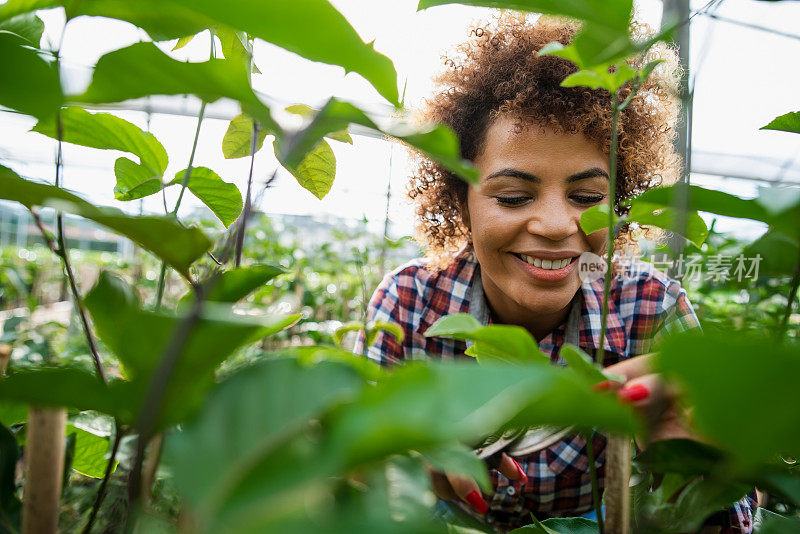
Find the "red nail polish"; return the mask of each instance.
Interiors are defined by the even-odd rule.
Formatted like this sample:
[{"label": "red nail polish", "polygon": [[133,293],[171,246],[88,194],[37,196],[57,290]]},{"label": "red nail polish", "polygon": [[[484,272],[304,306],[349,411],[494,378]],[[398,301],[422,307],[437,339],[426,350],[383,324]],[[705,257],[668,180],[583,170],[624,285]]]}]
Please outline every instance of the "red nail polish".
[{"label": "red nail polish", "polygon": [[485,514],[488,510],[488,505],[477,490],[474,490],[466,495],[466,500],[470,505],[474,509],[481,514]]},{"label": "red nail polish", "polygon": [[612,382],[608,380],[607,380],[600,382],[592,386],[591,389],[603,391],[610,389],[612,386]]},{"label": "red nail polish", "polygon": [[514,463],[516,467],[516,469],[519,475],[518,481],[524,486],[527,482],[527,476],[524,470],[521,466],[515,459],[511,458]]},{"label": "red nail polish", "polygon": [[627,403],[634,403],[646,399],[650,393],[646,386],[642,384],[636,384],[619,390],[617,394],[620,400]]}]

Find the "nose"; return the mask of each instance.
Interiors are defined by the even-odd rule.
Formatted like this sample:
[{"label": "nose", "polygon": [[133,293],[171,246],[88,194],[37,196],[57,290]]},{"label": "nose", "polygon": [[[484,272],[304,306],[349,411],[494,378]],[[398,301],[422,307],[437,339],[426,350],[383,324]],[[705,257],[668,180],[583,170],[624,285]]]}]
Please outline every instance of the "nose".
[{"label": "nose", "polygon": [[556,242],[561,241],[581,231],[580,226],[580,211],[566,203],[556,199],[542,199],[532,206],[526,228],[528,232],[534,235],[543,237]]}]

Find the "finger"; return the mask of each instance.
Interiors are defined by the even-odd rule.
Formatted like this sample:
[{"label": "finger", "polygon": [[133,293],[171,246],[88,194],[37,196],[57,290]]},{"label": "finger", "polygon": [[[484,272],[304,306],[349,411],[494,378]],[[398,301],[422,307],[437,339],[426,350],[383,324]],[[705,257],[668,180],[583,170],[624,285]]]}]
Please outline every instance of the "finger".
[{"label": "finger", "polygon": [[653,372],[652,363],[656,353],[649,353],[628,359],[606,367],[605,370],[615,374],[624,376],[627,381]]},{"label": "finger", "polygon": [[447,479],[457,496],[465,501],[475,510],[481,514],[485,514],[488,510],[488,505],[482,496],[479,488],[476,482],[472,478],[446,474]]},{"label": "finger", "polygon": [[527,481],[527,476],[524,470],[518,462],[504,453],[503,452],[498,471],[510,480],[518,480],[524,485]]},{"label": "finger", "polygon": [[431,479],[433,492],[440,498],[446,500],[451,500],[458,497],[444,474],[429,467],[428,471]]},{"label": "finger", "polygon": [[665,400],[666,391],[659,375],[655,374],[646,374],[627,381],[617,392],[617,396],[621,401],[632,405],[636,407],[641,408],[661,403]]}]

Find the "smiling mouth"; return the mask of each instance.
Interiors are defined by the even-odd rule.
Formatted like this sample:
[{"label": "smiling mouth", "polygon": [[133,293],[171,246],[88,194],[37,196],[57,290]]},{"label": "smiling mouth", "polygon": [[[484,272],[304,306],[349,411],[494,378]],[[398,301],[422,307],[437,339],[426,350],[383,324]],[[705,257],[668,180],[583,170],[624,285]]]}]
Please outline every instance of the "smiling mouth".
[{"label": "smiling mouth", "polygon": [[547,270],[557,270],[562,269],[576,260],[578,256],[556,260],[541,259],[518,253],[511,252],[513,255],[525,262],[535,267]]}]

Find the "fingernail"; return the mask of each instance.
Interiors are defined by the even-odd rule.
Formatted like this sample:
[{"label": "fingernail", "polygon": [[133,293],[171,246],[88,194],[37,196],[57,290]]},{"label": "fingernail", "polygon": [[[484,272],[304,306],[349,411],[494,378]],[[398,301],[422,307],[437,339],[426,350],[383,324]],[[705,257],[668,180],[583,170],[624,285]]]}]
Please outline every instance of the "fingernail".
[{"label": "fingernail", "polygon": [[527,484],[527,476],[524,470],[521,466],[515,459],[511,458],[514,463],[516,467],[516,469],[519,475],[518,481],[523,485]]},{"label": "fingernail", "polygon": [[636,384],[619,390],[617,394],[620,400],[627,403],[634,403],[646,399],[650,393],[646,386],[642,384]]},{"label": "fingernail", "polygon": [[488,510],[488,505],[477,490],[474,490],[466,495],[466,500],[470,505],[474,509],[481,514],[485,514]]},{"label": "fingernail", "polygon": [[604,381],[600,382],[592,386],[591,389],[604,391],[610,389],[612,385],[612,383],[609,379]]}]

